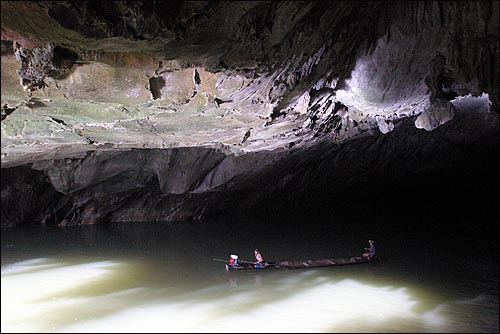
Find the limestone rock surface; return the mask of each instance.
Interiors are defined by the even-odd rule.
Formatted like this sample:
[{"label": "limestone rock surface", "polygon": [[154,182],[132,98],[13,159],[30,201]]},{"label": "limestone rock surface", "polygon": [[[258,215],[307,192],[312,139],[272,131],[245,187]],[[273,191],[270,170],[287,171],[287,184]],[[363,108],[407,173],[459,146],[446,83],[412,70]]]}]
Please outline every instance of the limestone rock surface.
[{"label": "limestone rock surface", "polygon": [[[445,157],[476,156],[479,164],[494,161],[482,151],[466,152],[461,145],[477,150],[480,142],[489,154],[498,148],[499,72],[499,2],[424,2],[318,1],[304,2],[270,1],[229,2],[184,1],[180,2],[114,1],[1,1],[1,106],[2,227],[41,222],[64,225],[89,224],[105,221],[173,220],[201,219],[210,213],[231,210],[250,212],[256,208],[272,210],[307,202],[311,194],[323,187],[330,190],[327,197],[334,202],[343,191],[369,184],[392,173],[405,178],[425,168],[438,174],[452,168],[451,174],[461,175],[463,169]],[[468,166],[487,173],[496,166]],[[429,159],[429,152],[442,155],[440,159]],[[43,196],[45,200],[33,205],[35,196]],[[416,157],[401,156],[406,150]]]}]

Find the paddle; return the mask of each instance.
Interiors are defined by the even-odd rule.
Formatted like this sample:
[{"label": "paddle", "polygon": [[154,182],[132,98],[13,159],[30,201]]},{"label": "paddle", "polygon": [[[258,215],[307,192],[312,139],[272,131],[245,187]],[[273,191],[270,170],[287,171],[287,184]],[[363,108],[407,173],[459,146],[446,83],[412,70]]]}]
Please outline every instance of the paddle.
[{"label": "paddle", "polygon": [[[238,260],[238,264],[239,263],[254,264],[254,262],[251,262],[242,260]],[[218,259],[219,258],[215,258],[211,260],[226,262],[230,262],[228,260]]]}]

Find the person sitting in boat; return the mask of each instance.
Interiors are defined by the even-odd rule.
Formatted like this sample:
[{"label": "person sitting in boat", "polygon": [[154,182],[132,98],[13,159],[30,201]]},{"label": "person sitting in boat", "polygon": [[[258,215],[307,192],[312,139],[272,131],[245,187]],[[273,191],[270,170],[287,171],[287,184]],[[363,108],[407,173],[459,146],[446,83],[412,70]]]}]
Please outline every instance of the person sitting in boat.
[{"label": "person sitting in boat", "polygon": [[229,265],[234,266],[232,267],[237,267],[238,265],[238,256],[236,255],[230,255]]},{"label": "person sitting in boat", "polygon": [[374,258],[376,254],[376,252],[374,240],[369,240],[369,243],[370,247],[365,247],[365,253],[363,253],[363,257],[370,259]]},{"label": "person sitting in boat", "polygon": [[263,268],[264,266],[264,260],[262,255],[258,249],[255,249],[254,253],[256,261],[255,263],[254,261],[255,268]]}]

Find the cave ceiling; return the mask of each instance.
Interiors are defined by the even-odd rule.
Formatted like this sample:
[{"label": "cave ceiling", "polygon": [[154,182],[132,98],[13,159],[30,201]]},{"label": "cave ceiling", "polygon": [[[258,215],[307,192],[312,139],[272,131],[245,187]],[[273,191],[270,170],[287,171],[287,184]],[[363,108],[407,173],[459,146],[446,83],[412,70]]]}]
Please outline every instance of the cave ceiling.
[{"label": "cave ceiling", "polygon": [[431,130],[453,118],[454,108],[450,101],[458,96],[486,94],[498,109],[498,41],[498,2],[435,2],[431,3],[337,2],[98,2],[91,1],[20,2],[2,1],[2,104],[16,109],[2,120],[2,166],[25,162],[24,155],[68,153],[68,145],[78,152],[101,147],[126,148],[155,148],[193,146],[223,147],[235,153],[301,146],[324,136],[338,143],[370,131],[390,132],[400,118],[415,117],[416,127]]},{"label": "cave ceiling", "polygon": [[[459,112],[483,114],[492,132],[498,134],[499,79],[499,2],[427,2],[315,1],[311,2],[247,1],[1,1],[1,163],[3,168],[32,164],[33,169],[44,170],[58,191],[69,193],[83,189],[75,186],[69,191],[54,175],[54,159],[87,157],[90,152],[110,154],[133,149],[166,149],[189,148],[214,149],[224,156],[244,156],[249,153],[262,155],[247,166],[267,166],[278,156],[326,142],[337,145],[360,137],[391,134],[402,122],[410,123],[418,132],[432,132],[455,119]],[[199,180],[196,187],[177,187],[160,181],[162,194],[205,189]],[[220,163],[223,157],[210,157],[205,173],[215,173],[211,167]],[[224,171],[242,166],[235,163]],[[271,158],[266,152],[276,152]]]}]

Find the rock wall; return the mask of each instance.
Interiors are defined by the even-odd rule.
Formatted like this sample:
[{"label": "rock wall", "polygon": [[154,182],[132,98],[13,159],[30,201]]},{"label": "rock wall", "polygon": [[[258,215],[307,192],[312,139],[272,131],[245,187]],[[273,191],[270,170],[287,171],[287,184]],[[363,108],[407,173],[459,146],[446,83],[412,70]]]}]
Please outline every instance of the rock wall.
[{"label": "rock wall", "polygon": [[[360,1],[338,2],[129,2],[115,1],[43,2],[1,2],[2,49],[1,92],[2,115],[1,136],[2,196],[2,226],[41,222],[64,225],[89,224],[105,221],[184,220],[229,211],[247,212],[288,210],[306,203],[314,211],[314,193],[323,192],[323,203],[337,202],[360,187],[376,189],[414,183],[427,170],[438,180],[451,169],[456,177],[479,170],[491,176],[495,161],[484,153],[496,154],[498,138],[499,83],[498,2],[378,2]],[[467,155],[478,158],[478,164],[468,164]],[[33,205],[36,195],[49,199]],[[13,191],[25,187],[30,191]]]},{"label": "rock wall", "polygon": [[[363,137],[338,146],[327,139],[311,147],[285,151],[255,152],[237,156],[220,150],[209,148],[141,149],[88,152],[84,157],[39,161],[30,165],[2,169],[2,226],[14,226],[41,221],[62,226],[98,223],[104,221],[178,221],[208,218],[213,215],[302,214],[310,216],[332,214],[346,203],[360,206],[383,202],[391,203],[404,197],[418,210],[419,201],[434,200],[448,206],[454,198],[485,199],[484,206],[490,209],[498,195],[498,144],[498,116],[490,113],[469,113],[460,111],[454,120],[432,132],[416,129],[410,119],[399,122],[391,133]],[[482,134],[472,131],[471,124],[483,129]]]}]

